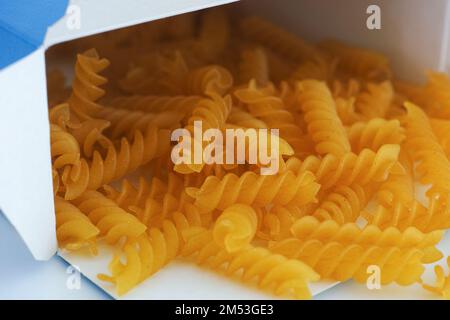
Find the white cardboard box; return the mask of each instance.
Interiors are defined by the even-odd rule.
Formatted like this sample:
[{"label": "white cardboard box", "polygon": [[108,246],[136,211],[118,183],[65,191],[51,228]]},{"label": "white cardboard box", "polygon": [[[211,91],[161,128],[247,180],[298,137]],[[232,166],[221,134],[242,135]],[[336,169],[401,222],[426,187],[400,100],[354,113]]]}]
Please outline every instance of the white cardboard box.
[{"label": "white cardboard box", "polygon": [[[0,158],[0,208],[16,229],[36,259],[47,260],[57,252],[52,186],[48,118],[45,75],[45,52],[50,46],[66,41],[106,31],[191,11],[232,2],[232,0],[127,0],[71,0],[69,5],[70,11],[79,10],[81,29],[69,29],[67,15],[49,28],[43,45],[31,54],[0,71]],[[262,15],[310,40],[335,38],[359,45],[380,50],[389,56],[396,74],[406,79],[422,80],[424,69],[447,71],[450,66],[450,0],[285,0],[281,1],[259,0],[243,0],[234,5],[239,12]],[[369,30],[366,26],[367,6],[377,4],[381,10],[381,30]],[[64,256],[76,264],[87,264],[81,270],[94,279],[100,265],[106,271],[106,258],[86,263],[71,255]],[[174,271],[169,267],[154,278],[154,282],[162,281],[163,286],[171,277],[166,274]],[[217,297],[235,297],[236,289],[225,293]],[[188,278],[197,272],[184,269],[187,273],[179,275]],[[214,290],[215,279],[208,279],[209,290]],[[190,282],[193,288],[199,285],[195,276]],[[242,297],[258,298],[260,293],[253,293]],[[325,284],[319,288],[316,292],[326,288]],[[198,298],[205,297],[201,293]],[[154,298],[159,296],[148,295]]]}]

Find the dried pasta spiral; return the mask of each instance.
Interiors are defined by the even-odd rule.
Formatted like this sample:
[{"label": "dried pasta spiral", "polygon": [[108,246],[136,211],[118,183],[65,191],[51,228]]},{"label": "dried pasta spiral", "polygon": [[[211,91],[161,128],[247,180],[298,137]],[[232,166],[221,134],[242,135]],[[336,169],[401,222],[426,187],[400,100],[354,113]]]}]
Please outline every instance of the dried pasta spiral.
[{"label": "dried pasta spiral", "polygon": [[189,116],[193,109],[202,98],[198,96],[157,96],[149,95],[145,96],[136,95],[132,96],[124,96],[113,98],[109,102],[113,107],[134,110],[138,110],[153,113],[168,111],[173,111],[184,115]]},{"label": "dried pasta spiral", "polygon": [[98,114],[98,116],[110,122],[109,130],[111,139],[116,139],[126,135],[130,139],[136,130],[145,131],[146,127],[150,125],[154,125],[162,129],[171,129],[179,126],[184,115],[181,111],[179,114],[176,110],[172,111],[165,111],[156,113],[152,113],[139,111],[131,111],[126,109],[110,108],[104,107]]},{"label": "dried pasta spiral", "polygon": [[322,49],[333,56],[339,59],[338,69],[340,68],[347,72],[366,79],[371,80],[385,79],[390,77],[391,73],[388,60],[386,57],[376,52],[361,48],[357,48],[345,45],[336,41],[329,41],[331,40],[322,42],[319,46]]},{"label": "dried pasta spiral", "polygon": [[299,97],[299,102],[304,113],[305,120],[308,126],[308,131],[316,145],[316,151],[320,154],[331,154],[340,157],[351,150],[349,142],[344,128],[341,121],[337,115],[335,103],[327,86],[322,82],[315,80],[304,80],[298,85]]},{"label": "dried pasta spiral", "polygon": [[[368,225],[362,228],[355,223],[347,223],[342,225],[332,220],[321,221],[313,216],[307,216],[297,220],[290,229],[293,237],[301,242],[308,240],[318,240],[324,243],[335,242],[346,244],[372,245],[380,247],[414,248],[423,249],[436,245],[441,239],[443,235],[443,231],[435,231],[428,233],[423,233],[414,227],[409,227],[401,231],[395,227],[389,227],[382,230],[374,225]],[[291,238],[286,240],[282,240],[278,243],[293,241]]]},{"label": "dried pasta spiral", "polygon": [[104,237],[107,243],[113,244],[118,242],[121,238],[125,237],[128,239],[136,238],[145,232],[146,226],[139,221],[135,216],[122,209],[113,201],[96,191],[87,191],[74,201],[76,205],[100,231],[99,237]]},{"label": "dried pasta spiral", "polygon": [[257,215],[255,211],[251,206],[240,204],[235,204],[225,209],[217,219],[214,225],[213,232],[213,237],[217,244],[228,252],[234,252],[239,250],[248,245],[255,236],[257,229]]},{"label": "dried pasta spiral", "polygon": [[420,277],[424,270],[421,260],[424,254],[422,250],[414,248],[401,249],[397,247],[379,247],[375,245],[345,244],[333,241],[329,242],[323,242],[313,239],[305,241],[282,241],[271,246],[270,251],[281,254],[291,259],[299,259],[307,264],[320,274],[321,278],[342,281],[350,279],[354,279],[358,282],[366,282],[368,276],[367,271],[368,266],[374,265],[379,267],[382,275],[381,282],[383,285],[395,282],[401,285],[408,285],[419,281]]},{"label": "dried pasta spiral", "polygon": [[261,226],[258,232],[258,237],[267,240],[278,240],[283,239],[291,235],[290,229],[296,220],[303,216],[307,213],[305,209],[295,206],[275,206],[263,214]]},{"label": "dried pasta spiral", "polygon": [[243,19],[240,26],[241,31],[246,37],[257,41],[267,46],[273,50],[293,60],[302,60],[316,57],[320,54],[318,49],[302,40],[298,37],[280,28],[265,20],[258,17],[249,17]]},{"label": "dried pasta spiral", "polygon": [[[117,295],[123,295],[144,280],[151,276],[177,257],[185,244],[182,234],[185,230],[194,227],[201,227],[204,223],[195,207],[191,205],[187,205],[182,211],[175,211],[171,213],[168,219],[164,219],[159,227],[151,227],[144,233],[136,238],[130,238],[114,256],[110,263],[109,268],[111,275],[99,274],[97,278],[116,284]],[[122,264],[120,256],[125,256],[126,262]]]},{"label": "dried pasta spiral", "polygon": [[367,204],[370,198],[365,190],[357,183],[349,186],[338,186],[322,200],[318,208],[314,211],[313,216],[319,220],[319,221],[332,220],[339,224],[343,224],[349,222],[354,222],[358,217]]},{"label": "dried pasta spiral", "polygon": [[400,144],[404,141],[405,137],[404,129],[401,125],[399,121],[395,119],[391,120],[386,120],[382,118],[374,118],[366,122],[358,122],[353,124],[348,131],[348,135],[352,148],[352,152],[358,153],[367,148],[376,152],[384,144]]},{"label": "dried pasta spiral", "polygon": [[101,107],[96,101],[104,95],[104,90],[99,87],[107,82],[107,79],[98,74],[110,65],[108,59],[100,59],[95,49],[91,49],[81,54],[77,55],[77,61],[75,67],[75,78],[72,85],[72,93],[68,100],[71,109],[80,119],[86,119],[95,115]]},{"label": "dried pasta spiral", "polygon": [[268,60],[265,52],[263,48],[259,47],[245,50],[241,53],[241,61],[239,67],[239,74],[241,83],[247,83],[253,79],[260,85],[264,85],[268,83],[269,79],[269,71]]},{"label": "dried pasta spiral", "polygon": [[[188,156],[189,159],[194,160],[196,145],[203,151],[204,143],[193,138],[195,122],[200,120],[203,131],[212,128],[223,129],[232,107],[231,97],[227,96],[224,98],[214,93],[211,98],[202,99],[193,110],[188,122],[186,128],[191,133],[191,137],[185,137],[190,140],[191,152]],[[205,164],[201,158],[201,163],[194,163],[194,161],[189,161],[192,163],[180,163],[175,164],[174,170],[178,172],[186,174],[186,173],[199,172],[201,171]],[[188,152],[184,148],[183,152]]]},{"label": "dried pasta spiral", "polygon": [[223,95],[227,93],[233,84],[233,78],[229,71],[223,67],[216,65],[211,65],[198,68],[193,70],[188,74],[186,82],[187,84],[187,93],[195,95],[209,95],[214,94]]},{"label": "dried pasta spiral", "polygon": [[[138,238],[127,241],[120,252],[115,254],[109,265],[111,276],[101,274],[97,275],[100,280],[107,281],[114,283],[116,287],[116,291],[119,296],[126,293],[138,284],[159,270],[178,255],[180,247],[180,241],[176,227],[171,221],[164,221],[162,228],[150,228],[147,234],[141,234]],[[126,262],[122,264],[121,259],[122,253],[126,258]]]},{"label": "dried pasta spiral", "polygon": [[406,122],[406,134],[407,138],[405,142],[407,151],[415,161],[418,161],[417,170],[420,176],[422,184],[431,184],[431,188],[427,192],[428,195],[442,196],[447,198],[450,194],[450,184],[447,182],[450,181],[450,162],[446,156],[442,147],[438,142],[436,137],[433,132],[426,115],[420,108],[410,103],[404,103],[408,112]]},{"label": "dried pasta spiral", "polygon": [[274,175],[261,176],[249,171],[240,176],[229,173],[221,179],[213,176],[208,177],[200,188],[187,188],[186,192],[195,199],[195,204],[201,212],[210,212],[217,208],[223,210],[233,204],[238,203],[259,206],[264,206],[270,203],[282,205],[292,204],[301,206],[316,201],[316,195],[320,187],[315,181],[315,177],[310,171],[300,171],[295,174],[290,171]]},{"label": "dried pasta spiral", "polygon": [[56,227],[56,233],[59,245],[63,248],[71,250],[76,250],[85,246],[89,246],[94,253],[96,252],[96,239],[100,231],[77,207],[59,197],[55,197]]},{"label": "dried pasta spiral", "polygon": [[132,144],[124,136],[120,142],[120,150],[111,144],[108,148],[106,155],[102,156],[98,151],[94,151],[93,157],[90,166],[85,159],[80,159],[80,174],[74,177],[73,172],[77,167],[66,167],[61,178],[66,189],[65,199],[74,199],[86,190],[95,190],[108,183],[122,177],[126,174],[131,173],[139,167],[160,156],[169,150],[169,132],[166,130],[159,130],[156,126],[149,125],[144,133],[136,130]]},{"label": "dried pasta spiral", "polygon": [[431,116],[432,116],[444,119],[450,119],[450,105],[449,100],[450,78],[446,73],[430,72],[428,74],[428,82],[423,90],[425,94],[425,98],[422,98]]},{"label": "dried pasta spiral", "polygon": [[436,230],[445,229],[450,227],[450,211],[447,204],[441,199],[432,198],[427,208],[419,202],[415,200],[410,203],[406,203],[396,202],[388,208],[380,205],[375,212],[371,213],[367,212],[363,215],[369,223],[384,229],[390,226],[394,226],[399,229],[403,230],[411,226],[413,226],[423,232],[428,232]]},{"label": "dried pasta spiral", "polygon": [[291,76],[291,80],[296,81],[300,81],[308,79],[315,79],[326,82],[330,82],[333,78],[335,71],[337,63],[337,59],[332,59],[330,60],[320,56],[317,56],[310,60],[304,62],[293,72]]},{"label": "dried pasta spiral", "polygon": [[263,289],[267,289],[272,291],[277,295],[292,297],[296,299],[307,299],[312,298],[306,284],[310,281],[316,281],[320,278],[313,270],[300,261],[296,260],[287,259],[280,255],[271,253],[267,248],[248,246],[235,252],[230,253],[219,247],[213,240],[213,236],[211,230],[197,229],[189,229],[184,232],[186,243],[182,251],[183,256],[194,258],[197,264],[205,266],[217,270],[222,270],[227,276],[238,276],[240,281],[250,283],[256,281],[257,286]]},{"label": "dried pasta spiral", "polygon": [[376,153],[368,149],[362,150],[359,154],[349,153],[340,158],[333,155],[329,154],[322,158],[314,156],[310,156],[303,160],[293,157],[286,162],[286,169],[295,172],[300,172],[308,170],[314,173],[318,181],[321,185],[321,189],[326,190],[336,185],[350,185],[357,182],[359,185],[364,186],[373,181],[378,182],[385,180],[386,175],[392,170],[401,168],[398,167],[398,157],[400,149],[399,145],[391,145],[387,144],[382,146]]},{"label": "dried pasta spiral", "polygon": [[430,120],[430,124],[432,128],[433,132],[438,140],[439,143],[442,147],[448,158],[449,156],[450,158],[450,138],[448,134],[449,131],[450,133],[450,121],[441,119],[431,118]]},{"label": "dried pasta spiral", "polygon": [[267,124],[263,121],[257,118],[250,113],[243,110],[237,108],[233,108],[231,111],[227,120],[228,123],[240,127],[260,129],[268,129]]},{"label": "dried pasta spiral", "polygon": [[274,128],[279,129],[281,138],[285,139],[294,149],[300,152],[305,150],[305,146],[304,141],[300,138],[304,135],[302,129],[297,125],[293,116],[285,107],[283,101],[279,97],[275,96],[275,91],[273,87],[269,86],[258,88],[255,80],[251,80],[247,88],[235,90],[234,94],[240,101],[246,104],[251,114],[265,122],[269,128]]},{"label": "dried pasta spiral", "polygon": [[394,93],[392,85],[390,81],[386,81],[379,84],[377,83],[369,83],[367,86],[367,91],[364,91],[360,94],[358,96],[356,100],[356,105],[357,109],[365,118],[370,119],[381,117],[385,117],[393,101]]},{"label": "dried pasta spiral", "polygon": [[[434,268],[436,279],[434,285],[422,284],[423,288],[433,293],[441,296],[445,299],[450,300],[450,276],[449,274],[445,275],[445,272],[442,266],[438,265]],[[447,265],[450,269],[450,257],[447,257]]]}]

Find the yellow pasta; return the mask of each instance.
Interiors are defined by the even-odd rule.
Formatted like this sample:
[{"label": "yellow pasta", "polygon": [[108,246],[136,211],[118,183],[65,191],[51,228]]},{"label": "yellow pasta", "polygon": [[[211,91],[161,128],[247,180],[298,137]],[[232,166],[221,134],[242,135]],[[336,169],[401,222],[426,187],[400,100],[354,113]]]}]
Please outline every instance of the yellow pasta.
[{"label": "yellow pasta", "polygon": [[211,66],[206,66],[193,70],[188,74],[186,82],[187,84],[187,92],[192,95],[200,95],[207,94],[205,95],[217,94],[222,95],[228,92],[228,90],[232,87],[233,83],[233,78],[229,71],[219,65],[209,65]]},{"label": "yellow pasta", "polygon": [[450,211],[446,202],[441,199],[436,199],[434,198],[429,201],[428,207],[415,200],[410,203],[404,204],[400,202],[396,202],[392,207],[387,208],[380,205],[375,212],[372,213],[368,212],[363,215],[370,224],[376,225],[383,229],[390,226],[394,226],[401,230],[403,230],[408,227],[413,226],[424,232],[446,229],[450,227],[450,223],[449,219],[450,215]]},{"label": "yellow pasta", "polygon": [[71,109],[76,115],[82,119],[85,119],[95,115],[95,113],[102,107],[96,103],[105,93],[99,86],[106,83],[107,79],[98,74],[109,65],[109,61],[106,59],[100,59],[97,52],[94,50],[89,50],[84,53],[77,56],[77,62],[75,68],[75,78],[72,85],[72,93],[68,100]]},{"label": "yellow pasta", "polygon": [[224,209],[233,204],[238,203],[259,206],[264,206],[270,203],[282,205],[305,205],[316,201],[316,194],[321,186],[315,182],[315,177],[310,171],[303,171],[295,174],[290,171],[275,175],[261,176],[249,171],[239,177],[233,174],[227,174],[222,179],[212,176],[208,177],[200,188],[187,188],[186,192],[195,199],[195,203],[202,212],[210,212],[215,209]]},{"label": "yellow pasta", "polygon": [[356,182],[362,186],[366,185],[371,182],[379,182],[385,180],[387,174],[393,170],[402,170],[403,168],[398,166],[398,157],[401,146],[388,144],[382,146],[376,153],[368,149],[362,150],[359,154],[349,153],[340,158],[333,155],[329,154],[322,158],[314,156],[310,156],[303,160],[293,157],[286,162],[286,170],[294,172],[300,172],[308,170],[315,174],[322,189],[326,190],[336,185],[350,185]]},{"label": "yellow pasta", "polygon": [[365,283],[368,277],[367,270],[368,266],[375,265],[379,267],[382,273],[381,284],[385,285],[390,283],[395,282],[401,285],[409,285],[419,281],[420,277],[424,270],[421,260],[424,254],[421,250],[414,248],[410,248],[402,250],[396,246],[383,248],[373,245],[365,246],[353,243],[349,244],[343,244],[333,241],[324,243],[317,240],[310,240],[299,243],[295,242],[287,242],[274,245],[270,248],[274,252],[284,255],[289,258],[299,259],[313,268],[316,272],[320,274],[321,278],[342,281],[353,279],[358,282]]},{"label": "yellow pasta", "polygon": [[71,250],[76,250],[88,245],[94,253],[96,251],[96,239],[100,232],[100,231],[78,208],[59,197],[55,197],[56,227],[56,232],[59,245],[63,248]]},{"label": "yellow pasta", "polygon": [[388,59],[384,56],[376,52],[361,48],[352,47],[336,41],[328,40],[330,41],[325,41],[320,44],[320,48],[335,57],[339,59],[338,68],[355,76],[365,78],[371,80],[375,80],[389,78],[391,74]]},{"label": "yellow pasta", "polygon": [[92,160],[90,164],[84,159],[80,159],[80,173],[74,177],[73,172],[74,168],[66,167],[61,178],[66,188],[65,198],[70,200],[76,198],[87,189],[94,190],[129,173],[133,172],[139,167],[160,156],[169,150],[169,130],[159,130],[154,125],[149,125],[144,133],[137,130],[131,143],[124,136],[120,142],[120,150],[110,144],[104,157],[97,151],[94,152]]},{"label": "yellow pasta", "polygon": [[[424,288],[424,289],[441,296],[445,299],[450,300],[450,277],[449,275],[445,275],[445,271],[444,270],[441,266],[437,265],[434,269],[436,275],[436,279],[434,285],[422,284]],[[450,257],[447,257],[447,264],[450,269]]]},{"label": "yellow pasta", "polygon": [[311,297],[310,293],[307,287],[308,281],[316,281],[320,278],[314,271],[303,263],[297,260],[287,259],[280,255],[274,254],[265,248],[249,246],[235,252],[230,253],[219,247],[213,240],[212,232],[204,229],[187,229],[184,234],[186,238],[186,244],[182,251],[182,256],[193,256],[198,264],[206,266],[212,269],[222,269],[225,274],[229,276],[235,275],[239,277],[242,282],[257,282],[254,284],[263,289],[270,289],[277,295],[292,297],[298,299],[307,299]]},{"label": "yellow pasta", "polygon": [[298,37],[259,17],[249,17],[243,19],[240,26],[241,30],[246,37],[260,42],[273,50],[282,54],[291,59],[298,60],[306,59],[316,57],[320,54],[318,49],[302,40]]},{"label": "yellow pasta", "polygon": [[353,124],[348,131],[348,135],[352,148],[352,152],[358,153],[367,148],[376,152],[383,144],[397,144],[399,145],[404,141],[405,137],[404,129],[398,120],[386,120],[382,118],[374,118],[366,122],[358,122]]},{"label": "yellow pasta", "polygon": [[433,132],[426,115],[420,108],[410,103],[405,103],[408,113],[406,123],[406,134],[407,138],[405,144],[406,149],[413,159],[419,162],[417,168],[422,183],[427,184],[431,184],[431,188],[426,192],[430,196],[439,196],[447,199],[450,193],[450,184],[447,182],[450,181],[450,162],[446,156],[442,147],[438,142],[436,137]]},{"label": "yellow pasta", "polygon": [[[369,266],[378,266],[381,271],[381,283],[407,285],[421,282],[427,290],[448,297],[449,281],[441,267],[436,268],[437,282],[433,285],[423,284],[421,278],[425,265],[441,259],[443,255],[436,247],[446,229],[450,228],[450,145],[449,78],[447,74],[430,72],[425,86],[398,80],[392,75],[387,58],[380,53],[332,41],[309,43],[259,17],[230,17],[227,10],[215,8],[109,32],[64,44],[61,53],[84,52],[77,55],[71,89],[65,87],[64,75],[57,70],[49,73],[48,84],[51,159],[56,218],[56,233],[60,247],[69,250],[90,249],[92,253],[110,246],[112,253],[108,274],[98,274],[99,278],[114,285],[118,295],[124,295],[176,259],[190,261],[280,296],[301,299],[311,298],[307,283],[320,279],[367,281]],[[176,151],[186,160],[194,154],[194,146],[203,152],[200,163],[173,160]],[[225,136],[212,144],[204,134],[209,128]],[[191,135],[175,142],[176,129],[183,129]],[[423,185],[431,185],[424,200],[420,196]],[[178,148],[180,142],[190,142],[190,148]],[[200,121],[202,128],[200,137],[195,127]]]},{"label": "yellow pasta", "polygon": [[388,80],[379,84],[375,83],[369,83],[367,86],[367,91],[364,91],[357,96],[356,103],[356,107],[359,112],[367,119],[371,119],[379,117],[385,117],[393,101],[394,95],[392,85]]},{"label": "yellow pasta", "polygon": [[282,100],[275,96],[275,89],[269,86],[261,88],[257,87],[256,81],[251,80],[247,88],[237,90],[233,93],[241,102],[245,103],[250,113],[254,116],[265,122],[269,128],[278,129],[281,138],[285,139],[297,152],[305,151],[305,145],[301,138],[303,134],[302,130],[295,122],[295,120],[291,112],[286,109]]},{"label": "yellow pasta", "polygon": [[100,193],[96,191],[87,191],[74,202],[81,211],[86,214],[90,221],[100,230],[99,237],[104,237],[107,243],[113,244],[118,242],[122,237],[131,238],[135,238],[144,233],[147,227],[139,221],[136,217],[117,206],[112,200],[108,199]]},{"label": "yellow pasta", "polygon": [[269,71],[268,60],[264,49],[257,47],[258,48],[244,50],[241,54],[241,62],[239,66],[240,78],[241,83],[247,83],[253,79],[260,85],[264,85],[268,83],[269,79]]},{"label": "yellow pasta", "polygon": [[308,131],[313,140],[316,145],[316,152],[322,155],[331,154],[340,157],[351,150],[349,142],[343,125],[337,114],[335,103],[327,86],[322,82],[315,80],[304,80],[298,85],[299,97],[299,103],[304,113],[305,120],[308,126]]},{"label": "yellow pasta", "polygon": [[320,205],[314,211],[313,216],[321,221],[328,220],[333,220],[339,224],[356,221],[359,216],[361,211],[366,207],[370,198],[367,190],[365,190],[357,184],[355,184],[348,186],[338,186],[322,200]]},{"label": "yellow pasta", "polygon": [[257,215],[254,209],[250,206],[239,204],[234,204],[224,210],[214,224],[213,233],[213,237],[217,244],[228,252],[235,252],[247,246],[253,239],[257,230]]}]

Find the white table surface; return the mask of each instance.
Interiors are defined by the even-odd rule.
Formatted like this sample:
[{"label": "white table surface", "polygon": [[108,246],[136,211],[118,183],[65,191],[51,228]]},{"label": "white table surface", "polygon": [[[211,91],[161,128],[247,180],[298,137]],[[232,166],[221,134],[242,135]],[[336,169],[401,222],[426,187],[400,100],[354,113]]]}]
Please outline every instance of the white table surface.
[{"label": "white table surface", "polygon": [[[66,283],[71,274],[67,272],[69,265],[57,255],[47,262],[35,261],[14,229],[0,212],[0,299],[111,299],[108,295],[87,279],[82,276],[80,289],[68,289]],[[338,285],[318,295],[314,299],[432,299],[436,297],[426,292],[418,285],[406,287],[401,287],[394,285],[383,287],[379,290],[369,290],[363,285],[350,281]],[[447,232],[446,243],[450,243],[450,236]],[[449,254],[448,250],[443,254]]]}]

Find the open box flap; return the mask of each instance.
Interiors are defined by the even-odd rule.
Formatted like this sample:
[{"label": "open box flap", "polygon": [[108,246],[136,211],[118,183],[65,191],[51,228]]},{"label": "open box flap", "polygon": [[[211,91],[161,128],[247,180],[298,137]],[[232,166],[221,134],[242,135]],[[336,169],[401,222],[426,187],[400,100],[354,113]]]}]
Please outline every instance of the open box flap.
[{"label": "open box flap", "polygon": [[43,42],[48,26],[52,24],[64,15],[68,0],[42,0],[38,1],[0,1],[0,69],[1,69],[35,51]]},{"label": "open box flap", "polygon": [[20,61],[8,67],[0,72],[0,88],[3,88],[0,95],[0,106],[1,110],[0,123],[0,208],[21,236],[35,258],[39,260],[49,259],[56,251],[55,219],[53,201],[50,149],[50,142],[47,105],[44,50],[40,48]]}]

